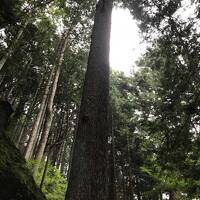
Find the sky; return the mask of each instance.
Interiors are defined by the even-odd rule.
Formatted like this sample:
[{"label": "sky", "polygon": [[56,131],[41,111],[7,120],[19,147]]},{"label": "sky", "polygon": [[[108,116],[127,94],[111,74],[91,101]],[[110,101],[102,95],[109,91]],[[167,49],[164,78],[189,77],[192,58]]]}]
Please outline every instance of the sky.
[{"label": "sky", "polygon": [[[144,54],[147,47],[146,43],[142,41],[142,37],[140,34],[139,28],[137,26],[137,22],[132,17],[128,9],[114,8],[112,14],[111,38],[110,45],[110,65],[112,69],[122,71],[128,76],[132,70],[137,70],[135,63],[139,58],[143,54]],[[195,17],[194,12],[195,5],[193,5],[187,0],[182,0],[182,7],[177,11],[176,16],[184,21],[188,21],[190,17]]]},{"label": "sky", "polygon": [[130,74],[130,71],[132,71],[135,62],[145,51],[146,47],[145,43],[142,43],[142,37],[140,36],[139,29],[136,22],[132,17],[128,9],[116,8],[114,8],[112,14],[111,38],[110,45],[110,64],[112,69],[117,70],[123,71],[126,75]]}]

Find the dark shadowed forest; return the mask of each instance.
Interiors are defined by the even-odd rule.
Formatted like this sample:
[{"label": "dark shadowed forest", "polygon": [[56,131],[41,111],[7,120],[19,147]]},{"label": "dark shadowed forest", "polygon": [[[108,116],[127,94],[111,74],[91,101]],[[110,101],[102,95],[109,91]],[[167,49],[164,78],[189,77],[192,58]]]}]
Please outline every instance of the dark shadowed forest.
[{"label": "dark shadowed forest", "polygon": [[[200,195],[200,27],[200,2],[195,0],[30,0],[0,0],[0,200],[160,200],[200,200]],[[128,75],[110,68],[109,58],[112,9],[116,7],[123,9],[128,9],[139,28],[142,39],[147,43],[148,47],[135,64],[137,69]],[[184,17],[186,12],[188,16]]]}]

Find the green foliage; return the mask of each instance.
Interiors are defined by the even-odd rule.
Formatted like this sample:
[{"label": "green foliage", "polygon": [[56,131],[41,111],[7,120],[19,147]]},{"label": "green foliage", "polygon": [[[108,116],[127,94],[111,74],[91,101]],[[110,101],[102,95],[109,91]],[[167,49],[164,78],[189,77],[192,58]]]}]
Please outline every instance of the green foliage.
[{"label": "green foliage", "polygon": [[[60,200],[64,199],[66,190],[67,188],[67,183],[66,179],[60,172],[60,170],[50,164],[48,164],[47,172],[45,178],[44,183],[42,189],[47,199],[52,200]],[[45,165],[45,161],[41,162],[38,172],[35,178],[35,180],[38,186],[40,185],[44,170]],[[30,170],[32,170],[37,161],[35,160],[29,160],[27,163],[27,165]]]}]

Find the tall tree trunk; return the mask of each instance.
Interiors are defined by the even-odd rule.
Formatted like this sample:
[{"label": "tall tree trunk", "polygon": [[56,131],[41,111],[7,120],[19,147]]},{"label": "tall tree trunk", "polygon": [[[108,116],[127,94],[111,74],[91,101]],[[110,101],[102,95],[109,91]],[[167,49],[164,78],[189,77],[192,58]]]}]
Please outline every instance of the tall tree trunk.
[{"label": "tall tree trunk", "polygon": [[29,19],[27,19],[24,24],[19,30],[16,36],[16,37],[9,47],[7,48],[7,52],[5,54],[1,59],[0,62],[0,71],[1,71],[8,58],[12,55],[18,42],[19,42],[19,40],[21,37],[25,29],[29,22]]},{"label": "tall tree trunk", "polygon": [[109,133],[108,111],[109,99],[109,44],[111,24],[112,0],[99,0],[97,5],[93,30],[89,57],[82,97],[78,127],[75,140],[69,183],[68,189],[66,195],[66,200],[108,200],[107,181],[107,141]]},{"label": "tall tree trunk", "polygon": [[37,137],[37,135],[39,131],[41,122],[44,115],[43,115],[46,109],[47,101],[49,93],[52,83],[52,81],[54,74],[55,71],[54,68],[53,68],[50,74],[50,76],[48,80],[42,100],[42,102],[40,106],[40,109],[35,122],[29,139],[25,152],[25,158],[28,159],[32,156],[32,151],[34,148],[34,143]]},{"label": "tall tree trunk", "polygon": [[67,148],[67,144],[66,141],[64,141],[63,146],[61,158],[60,163],[60,168],[61,174],[65,174],[65,167],[66,163],[65,154]]},{"label": "tall tree trunk", "polygon": [[49,152],[47,154],[47,158],[44,169],[42,177],[40,184],[40,189],[42,189],[45,179],[48,168],[49,161],[51,152],[51,151],[50,149]]},{"label": "tall tree trunk", "polygon": [[114,139],[113,122],[112,115],[112,111],[110,108],[110,114],[109,112],[110,120],[109,118],[110,124],[110,134],[111,140],[109,144],[109,148],[108,151],[109,151],[108,156],[108,175],[109,179],[108,188],[109,195],[108,199],[111,200],[115,200],[117,199],[116,195],[116,191],[115,178],[116,177],[115,170],[115,148]]},{"label": "tall tree trunk", "polygon": [[[44,116],[45,116],[44,113],[45,113],[47,104],[48,98],[50,91],[55,72],[55,67],[54,67],[51,72],[45,90],[42,100],[42,102],[40,106],[40,109],[35,122],[29,139],[25,152],[25,158],[28,159],[32,156],[32,154],[34,147],[35,142],[36,144],[36,139],[39,133],[40,126]],[[60,42],[57,47],[57,52],[60,52],[62,44]]]},{"label": "tall tree trunk", "polygon": [[17,147],[19,148],[20,143],[22,139],[27,128],[26,125],[27,127],[28,120],[30,120],[32,114],[34,109],[34,107],[38,98],[39,91],[41,90],[41,87],[44,81],[44,75],[46,74],[45,72],[41,79],[39,85],[33,98],[33,100],[28,110],[28,112],[23,123],[21,131],[19,135],[18,134],[18,138],[15,138],[15,142]]},{"label": "tall tree trunk", "polygon": [[32,158],[34,159],[36,155],[36,151],[37,152],[41,137],[42,134],[44,130],[45,124],[47,120],[47,113],[46,115],[47,111],[46,110],[47,104],[46,107],[45,107],[43,115],[42,115],[38,130],[37,135],[37,136],[34,141],[31,152],[31,158]]},{"label": "tall tree trunk", "polygon": [[65,142],[64,138],[66,138],[67,132],[66,128],[65,130],[64,127],[64,119],[66,119],[66,114],[69,112],[63,112],[63,105],[62,105],[60,113],[60,116],[57,122],[59,124],[59,128],[58,126],[54,135],[54,140],[52,144],[56,143],[60,141],[60,145],[59,145],[53,150],[51,159],[51,163],[52,165],[57,167],[58,169],[62,162],[63,153],[66,140]]},{"label": "tall tree trunk", "polygon": [[108,146],[110,146],[109,158],[108,163],[109,161],[109,171],[108,169],[109,175],[108,173],[109,178],[109,182],[108,186],[109,198],[107,199],[112,200],[116,200],[116,194],[115,179],[115,168],[114,159],[113,144],[113,140],[112,143]]},{"label": "tall tree trunk", "polygon": [[40,104],[40,109],[35,122],[33,126],[32,132],[31,132],[25,152],[25,157],[27,161],[32,155],[33,144],[34,144],[36,138],[39,131],[38,130],[40,126],[40,122],[42,121],[43,112],[44,113],[46,109],[47,100],[49,92],[49,88],[50,89],[53,72],[51,72],[51,76],[50,74],[49,80],[48,82],[43,96],[41,106]]},{"label": "tall tree trunk", "polygon": [[68,41],[69,32],[67,31],[66,31],[62,38],[63,42],[61,49],[61,50],[59,53],[58,65],[54,77],[53,84],[47,107],[47,119],[44,125],[44,130],[41,136],[40,142],[39,145],[35,158],[38,161],[35,166],[33,171],[35,176],[39,167],[40,162],[44,153],[45,148],[48,138],[52,123],[54,112],[53,114],[53,109],[54,99],[56,92],[59,78],[61,69],[61,64],[62,66],[65,51],[67,47]]},{"label": "tall tree trunk", "polygon": [[127,183],[125,179],[125,171],[124,173],[125,169],[122,168],[122,188],[123,200],[128,200],[127,184]]},{"label": "tall tree trunk", "polygon": [[134,184],[133,175],[134,173],[132,169],[133,169],[132,165],[131,154],[130,144],[129,137],[128,133],[126,133],[126,137],[127,143],[126,148],[127,146],[127,153],[128,159],[127,161],[129,165],[128,166],[128,179],[129,183],[128,185],[129,195],[130,199],[133,199],[133,194],[134,194],[133,190],[134,188]]}]

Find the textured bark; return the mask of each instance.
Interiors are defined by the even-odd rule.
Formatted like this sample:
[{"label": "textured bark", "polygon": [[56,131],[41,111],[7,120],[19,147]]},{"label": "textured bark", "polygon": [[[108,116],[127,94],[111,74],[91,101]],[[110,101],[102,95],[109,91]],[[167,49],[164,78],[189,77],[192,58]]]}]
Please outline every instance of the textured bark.
[{"label": "textured bark", "polygon": [[78,125],[73,152],[72,165],[70,176],[68,189],[66,195],[66,200],[108,200],[107,177],[107,141],[109,133],[108,115],[109,93],[109,44],[111,23],[112,1],[110,0],[100,0],[97,5],[93,30],[89,57],[86,75],[84,85],[81,105]]}]

